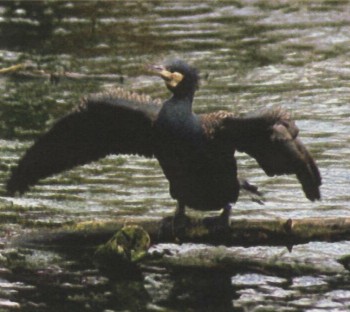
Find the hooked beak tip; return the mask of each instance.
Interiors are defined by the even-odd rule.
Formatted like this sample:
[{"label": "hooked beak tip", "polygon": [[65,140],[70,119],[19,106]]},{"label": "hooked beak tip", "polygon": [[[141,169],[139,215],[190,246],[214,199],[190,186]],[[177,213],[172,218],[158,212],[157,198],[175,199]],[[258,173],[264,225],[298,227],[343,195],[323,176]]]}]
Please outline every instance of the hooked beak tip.
[{"label": "hooked beak tip", "polygon": [[147,65],[146,69],[151,72],[153,73],[160,74],[164,69],[165,71],[165,67],[161,65],[160,65],[151,64]]}]

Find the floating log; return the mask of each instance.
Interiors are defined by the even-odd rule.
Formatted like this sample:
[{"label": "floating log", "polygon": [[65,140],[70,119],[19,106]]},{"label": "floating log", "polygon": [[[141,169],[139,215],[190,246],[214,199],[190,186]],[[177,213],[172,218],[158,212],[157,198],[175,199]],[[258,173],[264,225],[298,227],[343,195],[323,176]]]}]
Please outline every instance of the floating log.
[{"label": "floating log", "polygon": [[38,69],[33,64],[28,62],[29,63],[22,63],[10,66],[10,67],[0,69],[0,75],[7,75],[15,78],[24,79],[43,79],[50,80],[50,82],[56,84],[62,80],[66,79],[73,80],[109,80],[121,83],[125,82],[124,81],[124,77],[119,74],[89,74],[70,72],[66,71],[56,72],[52,72],[44,70]]},{"label": "floating log", "polygon": [[[44,229],[31,232],[13,242],[13,247],[40,248],[53,248],[69,254],[70,250],[84,249],[89,250],[97,266],[109,275],[117,276],[123,272],[134,277],[141,276],[141,271],[165,269],[170,271],[199,270],[221,271],[231,274],[246,272],[258,272],[264,274],[275,274],[287,276],[293,276],[309,274],[319,274],[330,275],[346,273],[349,266],[349,256],[346,256],[346,246],[344,250],[344,254],[337,257],[310,252],[308,245],[298,245],[290,252],[293,245],[316,241],[330,242],[348,240],[350,236],[350,218],[317,218],[294,220],[233,219],[227,228],[215,226],[215,218],[187,218],[186,227],[180,238],[173,229],[173,217],[168,217],[164,219],[141,217],[132,217],[108,221],[98,221],[82,222],[57,229]],[[140,253],[136,250],[141,246],[137,235],[127,232],[131,228],[137,228],[136,234],[143,230],[149,236],[152,244],[148,252]],[[132,254],[136,251],[137,264],[132,261]],[[124,255],[130,255],[126,260]],[[124,248],[130,246],[130,250]]]},{"label": "floating log", "polygon": [[146,270],[148,266],[155,266],[164,267],[168,270],[178,271],[191,270],[198,270],[219,271],[231,274],[249,272],[256,272],[269,275],[290,276],[300,276],[317,274],[328,275],[343,274],[347,272],[347,268],[342,261],[343,258],[338,259],[329,257],[314,252],[311,256],[307,249],[302,247],[296,248],[290,253],[286,248],[276,247],[253,247],[249,248],[239,247],[232,247],[204,245],[188,244],[177,246],[173,244],[162,244],[152,247],[149,251],[149,259],[143,262]]},{"label": "floating log", "polygon": [[168,217],[164,219],[143,217],[130,217],[107,221],[95,221],[81,222],[56,229],[38,231],[19,239],[23,242],[47,245],[73,245],[78,244],[95,245],[106,241],[125,225],[137,225],[143,228],[150,235],[152,243],[177,242],[190,242],[231,246],[285,246],[289,248],[295,245],[307,243],[313,241],[333,242],[350,239],[350,218],[326,218],[284,219],[232,219],[228,227],[218,226],[215,217],[199,218],[187,218],[185,227],[180,236],[174,232],[173,217]]}]

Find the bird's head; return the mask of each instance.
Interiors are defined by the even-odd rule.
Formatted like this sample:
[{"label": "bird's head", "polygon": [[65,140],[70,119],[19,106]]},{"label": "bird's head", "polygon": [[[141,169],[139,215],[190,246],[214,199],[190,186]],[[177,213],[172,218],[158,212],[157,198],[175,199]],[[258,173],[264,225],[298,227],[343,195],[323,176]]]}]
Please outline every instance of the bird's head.
[{"label": "bird's head", "polygon": [[151,69],[164,80],[167,87],[175,96],[188,96],[193,97],[194,93],[198,87],[199,82],[199,78],[198,71],[194,68],[189,65],[185,62],[181,60],[174,60],[163,65],[157,66],[152,66]]}]

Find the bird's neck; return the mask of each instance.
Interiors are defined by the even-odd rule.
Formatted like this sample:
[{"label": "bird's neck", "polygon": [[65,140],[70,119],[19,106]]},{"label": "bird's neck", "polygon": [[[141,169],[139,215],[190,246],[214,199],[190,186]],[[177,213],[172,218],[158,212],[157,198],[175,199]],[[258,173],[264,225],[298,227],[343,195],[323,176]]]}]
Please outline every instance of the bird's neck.
[{"label": "bird's neck", "polygon": [[186,114],[191,115],[192,113],[192,108],[193,96],[189,95],[183,96],[177,95],[173,95],[173,97],[168,101],[172,104],[168,105],[174,108],[174,109],[182,112]]},{"label": "bird's neck", "polygon": [[164,104],[159,117],[164,120],[168,120],[169,123],[174,124],[178,124],[187,123],[191,119],[193,114],[192,111],[192,102],[191,98],[187,97],[180,97],[174,96],[164,103]]},{"label": "bird's neck", "polygon": [[170,128],[175,131],[182,129],[193,122],[192,103],[191,99],[186,97],[176,98],[178,97],[174,96],[168,100],[164,103],[162,108],[159,114],[157,123],[159,127],[166,129]]},{"label": "bird's neck", "polygon": [[189,89],[179,90],[175,93],[173,95],[172,100],[175,101],[180,102],[184,102],[189,103],[192,108],[192,103],[194,98],[195,90],[192,90],[191,88]]}]

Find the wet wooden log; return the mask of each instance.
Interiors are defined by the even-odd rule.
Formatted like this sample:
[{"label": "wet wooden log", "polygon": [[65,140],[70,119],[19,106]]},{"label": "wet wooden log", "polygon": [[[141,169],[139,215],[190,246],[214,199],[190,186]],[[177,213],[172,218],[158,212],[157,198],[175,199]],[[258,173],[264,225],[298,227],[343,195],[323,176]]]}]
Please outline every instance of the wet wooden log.
[{"label": "wet wooden log", "polygon": [[6,75],[14,78],[23,79],[42,79],[49,80],[51,83],[56,84],[63,80],[108,80],[112,81],[122,83],[124,82],[124,77],[119,74],[90,74],[78,73],[66,71],[57,71],[53,72],[36,68],[36,66],[31,63],[22,63],[0,69],[0,75]]},{"label": "wet wooden log", "polygon": [[[312,274],[319,274],[330,275],[347,273],[349,260],[344,247],[344,257],[310,252],[308,244],[294,247],[291,253],[291,246],[314,241],[321,241],[328,242],[349,240],[350,232],[350,218],[318,218],[294,220],[287,220],[233,219],[227,229],[215,225],[215,218],[187,218],[186,227],[180,239],[173,227],[173,216],[165,219],[140,217],[132,217],[109,221],[97,221],[83,222],[57,229],[43,230],[36,232],[28,233],[14,241],[14,246],[32,248],[52,247],[66,253],[83,249],[90,251],[96,265],[108,275],[118,276],[123,272],[133,276],[142,276],[141,271],[154,270],[168,270],[172,271],[197,270],[224,271],[230,274],[246,272],[259,272],[265,274],[275,274],[289,276]],[[137,239],[138,235],[134,235],[124,230],[133,227],[148,233],[152,245],[148,252]],[[140,254],[138,250],[141,246],[142,257],[137,256],[137,263],[132,260],[133,253]],[[118,237],[126,238],[122,243],[118,242]],[[289,251],[284,247],[275,246],[287,246]]]},{"label": "wet wooden log", "polygon": [[152,243],[177,242],[188,242],[232,246],[285,246],[290,248],[294,245],[302,244],[314,241],[332,242],[350,239],[350,218],[329,218],[279,219],[266,220],[262,219],[232,219],[227,227],[219,225],[215,217],[199,218],[187,217],[185,225],[180,233],[174,230],[173,216],[164,219],[143,217],[131,217],[107,221],[96,221],[82,222],[72,225],[50,230],[41,230],[20,239],[37,244],[52,245],[74,245],[78,244],[95,245],[108,240],[112,235],[126,225],[137,225],[141,227],[150,235]]},{"label": "wet wooden log", "polygon": [[164,267],[173,271],[196,270],[221,271],[231,274],[247,272],[257,272],[263,274],[276,274],[280,276],[290,276],[319,274],[326,275],[342,274],[347,272],[347,268],[342,261],[343,258],[337,258],[318,253],[311,253],[308,247],[301,246],[294,249],[293,252],[288,252],[286,248],[276,247],[253,247],[249,248],[239,247],[232,247],[204,245],[188,244],[177,246],[173,244],[160,244],[151,248],[149,252],[150,256],[142,263],[146,270],[148,266]]}]

